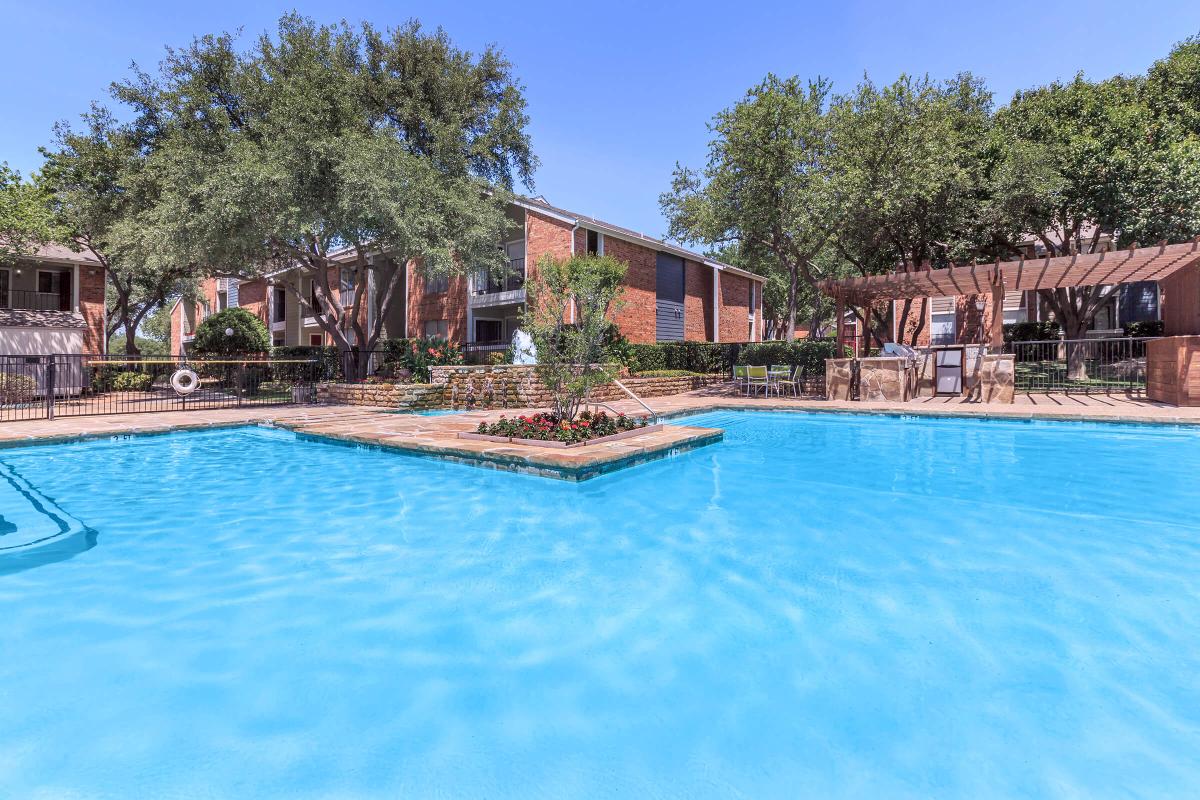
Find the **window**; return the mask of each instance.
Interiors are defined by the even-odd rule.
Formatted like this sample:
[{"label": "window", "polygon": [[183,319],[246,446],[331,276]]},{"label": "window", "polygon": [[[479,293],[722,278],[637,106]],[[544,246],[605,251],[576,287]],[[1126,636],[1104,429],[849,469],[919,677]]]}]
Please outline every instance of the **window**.
[{"label": "window", "polygon": [[58,310],[65,311],[70,310],[71,286],[70,273],[62,271],[39,270],[37,274],[38,296],[35,310]]},{"label": "window", "polygon": [[752,280],[751,279],[749,287],[748,309],[749,317],[754,318],[756,307],[756,299],[757,283]]},{"label": "window", "polygon": [[939,297],[931,299],[930,304],[931,323],[930,328],[930,345],[953,345],[956,341],[956,299],[952,297]]},{"label": "window", "polygon": [[228,294],[224,291],[218,291],[217,296],[217,307],[218,311],[222,311],[228,309]]},{"label": "window", "polygon": [[324,338],[323,334],[310,334],[309,339],[309,345],[315,347],[319,347],[323,346],[324,342]]},{"label": "window", "polygon": [[285,288],[277,286],[273,288],[272,322],[277,323],[284,322],[286,318],[287,292]]},{"label": "window", "polygon": [[475,319],[475,341],[482,343],[490,343],[503,341],[503,322],[497,320]]},{"label": "window", "polygon": [[339,285],[340,299],[342,303],[351,302],[355,288],[355,272],[351,269],[342,269],[340,272],[340,281]]},{"label": "window", "polygon": [[9,293],[10,271],[7,269],[0,269],[0,308],[5,308],[9,307]]},{"label": "window", "polygon": [[273,347],[283,347],[285,339],[282,333],[278,333],[273,336]]},{"label": "window", "polygon": [[431,338],[448,339],[448,321],[444,319],[440,320],[428,320],[423,323],[423,334],[424,338]]},{"label": "window", "polygon": [[604,243],[603,236],[596,231],[588,230],[586,233],[586,252],[590,255],[603,255],[604,251]]},{"label": "window", "polygon": [[438,275],[432,275],[427,273],[425,276],[425,283],[424,294],[435,294],[446,293],[448,290],[448,276],[444,274]]}]

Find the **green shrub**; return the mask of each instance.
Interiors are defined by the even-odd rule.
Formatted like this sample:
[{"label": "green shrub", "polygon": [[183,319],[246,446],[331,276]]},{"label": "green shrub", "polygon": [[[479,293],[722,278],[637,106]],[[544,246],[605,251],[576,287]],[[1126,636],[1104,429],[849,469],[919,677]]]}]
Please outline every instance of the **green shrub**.
[{"label": "green shrub", "polygon": [[[773,341],[750,344],[743,346],[738,354],[737,363],[744,365],[765,366],[786,364],[792,367],[800,367],[805,375],[816,375],[824,373],[826,359],[838,357],[837,346],[833,340],[819,339],[817,340]],[[843,357],[849,354],[849,348],[843,347]]]},{"label": "green shrub", "polygon": [[653,344],[636,344],[628,345],[630,355],[625,363],[633,373],[640,374],[655,370],[678,370],[706,374],[722,373],[728,370],[733,363],[735,354],[742,345],[705,342],[664,342]]},{"label": "green shrub", "polygon": [[1147,320],[1136,322],[1126,323],[1124,326],[1124,335],[1130,337],[1161,337],[1164,333],[1164,325],[1162,320]]},{"label": "green shrub", "polygon": [[30,402],[35,399],[37,386],[36,381],[32,376],[21,373],[0,373],[0,406],[16,405]]},{"label": "green shrub", "polygon": [[113,391],[133,391],[142,392],[149,391],[153,383],[153,378],[151,374],[134,371],[123,371],[115,374],[111,380],[111,387]]},{"label": "green shrub", "polygon": [[378,377],[396,377],[402,370],[406,370],[415,382],[427,383],[430,379],[430,366],[463,365],[465,361],[462,351],[458,346],[444,339],[434,338],[417,338],[415,339],[389,339],[382,342],[383,359],[375,371]]},{"label": "green shrub", "polygon": [[1060,327],[1058,321],[1042,321],[1038,322],[1020,322],[1003,325],[1003,337],[1005,342],[1040,341],[1054,340],[1060,338]]},{"label": "green shrub", "polygon": [[[203,320],[197,328],[195,337],[191,345],[191,351],[199,356],[262,354],[270,351],[270,338],[266,327],[259,319],[244,308],[230,308],[212,315]],[[228,330],[232,330],[232,335],[227,335]]]},{"label": "green shrub", "polygon": [[336,380],[341,370],[337,348],[332,346],[290,346],[288,347],[276,347],[271,350],[271,358],[284,362],[299,362],[312,360],[317,362],[316,366],[306,363],[272,363],[272,373],[275,380],[291,382],[314,380]]}]

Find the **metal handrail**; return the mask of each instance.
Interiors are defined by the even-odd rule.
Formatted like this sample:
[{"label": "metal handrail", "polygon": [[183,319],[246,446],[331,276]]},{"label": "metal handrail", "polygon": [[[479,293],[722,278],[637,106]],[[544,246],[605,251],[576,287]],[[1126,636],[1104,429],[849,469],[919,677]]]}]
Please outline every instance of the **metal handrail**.
[{"label": "metal handrail", "polygon": [[654,423],[658,423],[658,414],[650,407],[637,395],[619,380],[614,377],[613,382],[650,414]]}]

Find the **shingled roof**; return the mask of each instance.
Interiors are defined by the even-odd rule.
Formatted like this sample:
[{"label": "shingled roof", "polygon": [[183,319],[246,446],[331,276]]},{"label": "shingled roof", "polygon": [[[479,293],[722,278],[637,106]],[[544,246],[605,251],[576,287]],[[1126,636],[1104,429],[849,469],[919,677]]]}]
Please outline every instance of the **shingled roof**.
[{"label": "shingled roof", "polygon": [[81,313],[69,311],[47,311],[12,309],[0,308],[0,328],[12,327],[86,329],[87,325]]}]

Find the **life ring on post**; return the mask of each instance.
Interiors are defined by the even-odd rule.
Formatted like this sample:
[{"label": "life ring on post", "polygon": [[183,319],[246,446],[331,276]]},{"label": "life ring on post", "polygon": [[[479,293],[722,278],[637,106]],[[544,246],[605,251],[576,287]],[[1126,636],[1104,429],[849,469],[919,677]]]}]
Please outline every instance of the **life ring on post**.
[{"label": "life ring on post", "polygon": [[186,367],[182,367],[174,372],[170,379],[170,384],[173,390],[181,397],[185,397],[196,391],[200,386],[200,379],[196,372]]}]

